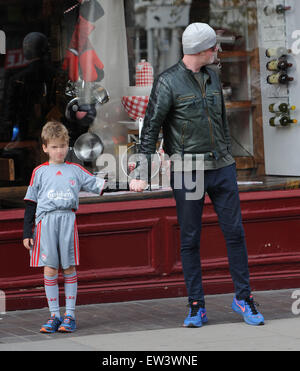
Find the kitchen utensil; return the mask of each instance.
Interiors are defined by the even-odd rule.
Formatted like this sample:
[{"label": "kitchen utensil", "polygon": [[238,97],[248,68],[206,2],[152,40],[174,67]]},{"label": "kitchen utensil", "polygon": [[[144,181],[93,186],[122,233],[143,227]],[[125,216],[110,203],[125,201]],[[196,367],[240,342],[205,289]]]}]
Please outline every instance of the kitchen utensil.
[{"label": "kitchen utensil", "polygon": [[103,153],[104,147],[101,139],[97,134],[89,132],[87,132],[78,137],[74,144],[74,147],[73,147],[75,154],[79,160],[87,162],[90,162],[95,160]]}]

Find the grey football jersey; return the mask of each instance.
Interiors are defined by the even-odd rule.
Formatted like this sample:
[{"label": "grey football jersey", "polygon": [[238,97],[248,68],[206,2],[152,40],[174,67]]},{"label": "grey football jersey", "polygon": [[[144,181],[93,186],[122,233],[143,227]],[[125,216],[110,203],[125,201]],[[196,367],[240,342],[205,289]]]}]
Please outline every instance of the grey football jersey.
[{"label": "grey football jersey", "polygon": [[24,199],[33,201],[37,203],[36,216],[36,225],[46,212],[50,212],[56,210],[77,210],[79,202],[79,194],[80,190],[96,193],[100,195],[103,189],[105,182],[103,179],[94,176],[81,166],[78,164],[67,162],[60,164],[50,164],[47,162],[34,169],[31,177],[30,184],[28,188]]}]

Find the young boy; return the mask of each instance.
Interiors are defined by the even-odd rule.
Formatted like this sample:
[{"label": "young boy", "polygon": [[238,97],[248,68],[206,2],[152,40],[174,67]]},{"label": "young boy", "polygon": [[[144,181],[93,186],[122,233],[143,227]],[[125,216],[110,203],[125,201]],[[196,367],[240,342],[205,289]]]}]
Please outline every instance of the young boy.
[{"label": "young boy", "polygon": [[[75,212],[78,208],[78,194],[81,189],[94,193],[101,194],[104,187],[105,181],[94,176],[78,164],[64,162],[69,148],[69,137],[67,129],[60,123],[51,121],[44,126],[41,133],[43,151],[49,156],[49,161],[37,167],[33,171],[30,183],[25,197],[26,205],[24,219],[24,227],[23,244],[30,252],[30,267],[44,267],[44,279],[45,291],[51,315],[50,319],[41,327],[40,332],[47,333],[52,333],[56,331],[65,332],[72,332],[76,329],[75,316],[75,306],[77,291],[77,278],[75,266],[79,264],[79,246]],[[64,286],[66,302],[66,310],[63,320],[60,316],[59,302],[58,273],[59,266],[62,267],[64,278]],[[32,238],[32,228],[35,220],[34,238]]]}]

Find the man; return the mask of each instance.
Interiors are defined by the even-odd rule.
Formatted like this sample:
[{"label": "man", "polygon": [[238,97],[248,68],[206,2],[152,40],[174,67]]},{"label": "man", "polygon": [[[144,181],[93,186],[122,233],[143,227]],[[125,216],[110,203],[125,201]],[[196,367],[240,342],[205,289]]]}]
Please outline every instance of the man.
[{"label": "man", "polygon": [[[220,80],[217,73],[207,66],[214,62],[217,53],[216,32],[206,23],[193,23],[188,26],[182,36],[184,58],[155,79],[142,128],[140,152],[147,155],[154,153],[159,132],[162,126],[164,139],[164,150],[170,156],[179,155],[183,158],[187,155],[193,156],[201,154],[204,158],[204,168],[203,193],[207,192],[213,204],[226,241],[230,271],[233,281],[236,295],[233,300],[232,309],[242,315],[246,323],[253,325],[264,324],[264,317],[256,310],[249,283],[248,261],[236,176],[235,162],[230,152],[230,137]],[[181,257],[184,276],[189,299],[190,311],[183,325],[187,327],[201,327],[203,322],[207,322],[203,289],[199,248],[202,212],[204,203],[204,197],[193,199],[185,181],[178,181],[179,177],[184,180],[185,172],[171,171],[171,184],[176,202],[176,206],[181,236]],[[138,192],[143,190],[147,184],[145,177],[145,162],[141,161],[141,166],[136,169],[130,184],[130,189]],[[193,163],[192,172],[193,182],[197,179],[199,168]]]}]

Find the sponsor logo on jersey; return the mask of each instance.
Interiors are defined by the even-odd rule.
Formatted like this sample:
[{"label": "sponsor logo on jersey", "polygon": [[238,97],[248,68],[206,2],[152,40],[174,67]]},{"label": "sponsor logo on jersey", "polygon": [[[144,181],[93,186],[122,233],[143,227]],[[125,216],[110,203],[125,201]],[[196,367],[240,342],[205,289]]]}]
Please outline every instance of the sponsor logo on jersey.
[{"label": "sponsor logo on jersey", "polygon": [[67,191],[62,191],[50,190],[47,195],[48,199],[53,200],[69,200],[73,198],[73,195],[69,188]]}]

